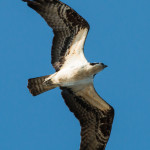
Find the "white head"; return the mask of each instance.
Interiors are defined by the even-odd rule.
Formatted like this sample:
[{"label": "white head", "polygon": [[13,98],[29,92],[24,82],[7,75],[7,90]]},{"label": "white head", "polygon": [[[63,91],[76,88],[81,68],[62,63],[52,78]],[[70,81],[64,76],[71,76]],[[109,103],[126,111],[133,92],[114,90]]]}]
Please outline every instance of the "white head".
[{"label": "white head", "polygon": [[108,67],[108,66],[102,63],[90,63],[91,66],[94,74],[95,74],[101,71],[105,68]]}]

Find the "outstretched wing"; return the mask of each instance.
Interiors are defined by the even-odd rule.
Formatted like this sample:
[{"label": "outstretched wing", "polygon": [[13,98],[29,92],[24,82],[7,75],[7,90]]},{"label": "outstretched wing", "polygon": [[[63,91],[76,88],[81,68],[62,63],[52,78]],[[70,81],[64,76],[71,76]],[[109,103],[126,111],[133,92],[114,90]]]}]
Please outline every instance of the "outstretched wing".
[{"label": "outstretched wing", "polygon": [[34,1],[26,0],[22,0],[26,2],[27,2],[28,6],[32,8],[42,16],[50,27],[53,29],[54,35],[53,43],[52,48],[52,60],[51,62],[56,71],[60,70],[61,67],[64,63],[66,59],[71,58],[67,56],[75,53],[80,60],[81,58],[81,61],[85,62],[86,60],[83,53],[83,48],[86,37],[89,29],[89,25],[85,19],[83,18],[76,12],[71,8],[58,0],[32,0]]},{"label": "outstretched wing", "polygon": [[76,117],[80,122],[81,128],[81,139],[80,150],[104,150],[110,135],[113,120],[114,114],[114,109],[109,105],[100,97],[98,95],[95,90],[93,86],[93,83],[82,90],[78,92],[74,92],[74,89],[67,89],[63,88],[62,95],[65,101],[71,112],[73,112]]}]

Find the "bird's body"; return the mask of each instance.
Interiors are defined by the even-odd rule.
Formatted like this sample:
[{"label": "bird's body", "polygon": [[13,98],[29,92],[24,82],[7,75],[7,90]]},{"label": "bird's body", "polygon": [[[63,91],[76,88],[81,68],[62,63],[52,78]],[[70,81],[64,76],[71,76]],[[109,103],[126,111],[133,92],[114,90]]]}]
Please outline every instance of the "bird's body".
[{"label": "bird's body", "polygon": [[49,80],[51,80],[53,84],[59,85],[61,87],[67,87],[77,85],[81,84],[80,85],[88,83],[93,83],[93,75],[97,73],[103,69],[103,66],[101,64],[97,64],[93,66],[88,63],[87,64],[83,64],[82,66],[82,64],[78,66],[74,65],[71,65],[67,67],[63,68],[59,71],[57,72],[45,79],[45,83],[48,83]]},{"label": "bird's body", "polygon": [[62,90],[62,96],[64,99],[66,104],[80,122],[81,128],[81,139],[80,150],[104,150],[110,135],[114,114],[114,109],[99,96],[95,90],[93,84],[93,79],[96,74],[101,71],[107,66],[102,63],[89,63],[86,59],[83,51],[85,40],[87,36],[89,29],[89,25],[85,19],[80,16],[80,15],[67,5],[63,3],[58,0],[22,0],[27,2],[28,6],[32,8],[42,16],[48,24],[53,30],[54,34],[52,49],[52,58],[51,62],[56,71],[54,74],[30,79],[28,81],[28,87],[32,95],[36,96],[37,95],[52,89],[58,87]]}]

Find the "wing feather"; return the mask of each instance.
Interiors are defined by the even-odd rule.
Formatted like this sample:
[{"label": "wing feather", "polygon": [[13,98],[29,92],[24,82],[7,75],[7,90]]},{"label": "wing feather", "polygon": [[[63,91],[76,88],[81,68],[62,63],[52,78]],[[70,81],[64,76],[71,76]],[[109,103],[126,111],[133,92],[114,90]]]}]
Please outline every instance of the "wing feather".
[{"label": "wing feather", "polygon": [[[75,94],[73,90],[67,89],[63,89],[62,94],[63,97],[67,106],[69,107],[70,111],[74,113],[75,117],[80,121],[81,129],[81,139],[80,150],[104,150],[109,138],[111,130],[114,114],[114,110],[111,106],[106,103],[105,103],[103,99],[99,97],[99,105],[103,105],[102,106],[98,106],[92,105],[93,102],[90,103],[90,102],[91,101],[95,101],[94,100],[91,95],[90,100],[90,101],[89,101],[86,96],[84,97],[83,93],[85,94],[85,90],[82,94],[82,91],[76,93]],[[95,91],[94,88],[91,92]],[[90,88],[89,88],[90,91],[92,89]],[[96,94],[97,96],[97,93],[93,93]],[[103,106],[103,109],[99,109],[102,108]],[[89,89],[88,88],[86,89],[87,90]]]},{"label": "wing feather", "polygon": [[[53,29],[54,35],[52,49],[52,58],[51,62],[53,66],[56,70],[57,71],[59,70],[65,61],[65,56],[69,55],[70,51],[69,48],[74,44],[76,43],[73,43],[78,41],[75,41],[74,40],[79,31],[85,29],[86,35],[87,35],[89,29],[89,25],[85,19],[83,18],[75,11],[67,5],[63,3],[58,0],[36,0],[32,1],[28,0],[22,0],[26,2],[27,2],[28,6],[35,10],[38,13],[43,17],[49,26]],[[83,47],[86,36],[83,41],[81,47]],[[79,41],[80,41],[82,37],[82,34],[78,40]],[[83,52],[83,49],[79,49],[82,50]]]}]

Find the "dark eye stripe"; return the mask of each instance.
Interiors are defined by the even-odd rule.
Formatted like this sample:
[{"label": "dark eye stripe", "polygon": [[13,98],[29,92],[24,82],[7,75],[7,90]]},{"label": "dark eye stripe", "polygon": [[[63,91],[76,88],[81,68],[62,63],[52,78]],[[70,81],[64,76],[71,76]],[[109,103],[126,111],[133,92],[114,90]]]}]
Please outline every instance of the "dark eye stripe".
[{"label": "dark eye stripe", "polygon": [[92,64],[92,66],[100,63],[90,63],[91,66]]}]

